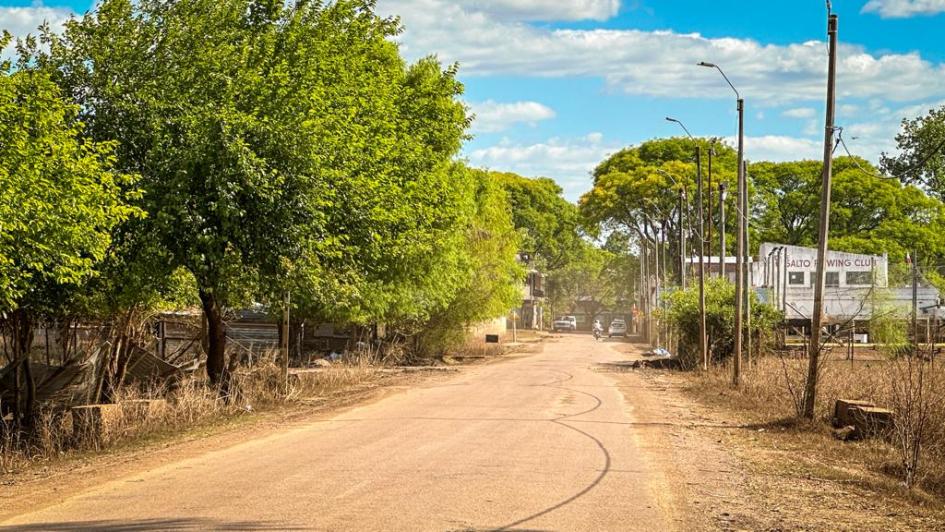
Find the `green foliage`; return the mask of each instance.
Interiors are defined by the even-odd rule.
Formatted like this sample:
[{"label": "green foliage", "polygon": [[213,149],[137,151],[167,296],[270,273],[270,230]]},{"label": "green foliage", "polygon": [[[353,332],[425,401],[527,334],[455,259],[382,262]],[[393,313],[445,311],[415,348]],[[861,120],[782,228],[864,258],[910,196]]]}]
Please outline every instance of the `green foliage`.
[{"label": "green foliage", "polygon": [[[582,215],[590,226],[606,231],[625,229],[637,239],[656,243],[659,239],[657,235],[665,230],[671,249],[677,255],[673,263],[678,263],[679,207],[680,189],[687,195],[684,204],[687,220],[696,219],[696,171],[694,160],[696,146],[701,146],[703,155],[703,177],[707,175],[708,150],[713,149],[716,154],[713,161],[713,189],[721,182],[727,183],[730,190],[734,190],[737,162],[736,153],[729,147],[714,140],[679,138],[653,140],[618,152],[601,163],[594,171],[594,187],[580,199],[579,208]],[[728,194],[727,208],[730,213],[735,211],[735,194]],[[694,226],[690,221],[684,229],[691,236]],[[734,216],[728,216],[729,228],[734,229]],[[708,190],[705,190],[704,200],[708,209]]]},{"label": "green foliage", "polygon": [[888,292],[884,290],[874,290],[871,294],[871,316],[869,324],[870,340],[888,353],[894,355],[905,351],[909,346],[907,323],[903,318],[901,312],[890,303],[890,297]]},{"label": "green foliage", "polygon": [[592,318],[605,310],[625,308],[634,297],[639,271],[639,261],[632,253],[630,240],[625,233],[615,232],[608,238],[603,247],[599,247],[588,241],[582,240],[580,251],[565,267],[555,272],[546,279],[546,295],[548,302],[549,320],[560,314],[572,312],[579,309]]},{"label": "green foliage", "polygon": [[945,106],[930,110],[927,115],[911,119],[903,119],[900,132],[896,137],[898,155],[884,154],[881,158],[881,165],[885,173],[906,182],[924,184],[930,192],[945,201]]},{"label": "green foliage", "polygon": [[440,251],[454,259],[444,266],[450,268],[454,282],[450,288],[451,297],[445,304],[432,310],[429,317],[420,328],[421,332],[418,338],[418,353],[430,354],[461,342],[468,327],[477,322],[506,315],[521,299],[524,270],[517,260],[520,243],[512,218],[506,193],[494,176],[482,171],[469,169],[458,165],[453,183],[466,194],[467,213],[462,225],[455,232],[460,237],[452,243],[453,249]]},{"label": "green foliage", "polygon": [[491,172],[492,176],[506,192],[511,208],[514,225],[521,234],[521,251],[529,256],[530,264],[546,274],[550,274],[562,268],[580,252],[582,247],[581,221],[577,207],[562,196],[563,191],[553,180],[546,178],[527,178],[511,173]]},{"label": "green foliage", "polygon": [[[33,45],[23,61],[50,72],[77,99],[93,139],[116,139],[118,167],[142,174],[140,206],[149,216],[126,231],[130,241],[153,243],[168,272],[185,267],[193,276],[207,315],[219,325],[223,309],[256,300],[279,302],[287,289],[293,289],[299,309],[310,315],[363,321],[393,317],[421,318],[450,299],[454,273],[445,268],[440,248],[448,247],[453,229],[463,223],[462,200],[451,182],[451,160],[461,145],[468,121],[454,67],[444,71],[433,58],[406,66],[392,38],[400,31],[398,20],[378,17],[370,0],[284,4],[237,0],[181,2],[106,0],[93,12],[68,24],[64,36],[45,33],[49,54]],[[211,332],[212,376],[222,368],[222,347]]]},{"label": "green foliage", "polygon": [[133,196],[134,179],[130,175],[113,171],[115,144],[81,140],[82,124],[76,119],[80,108],[64,101],[59,89],[44,73],[29,70],[7,71],[0,71],[0,220],[0,310],[24,309],[32,313],[46,312],[60,304],[65,292],[89,281],[112,245],[112,229],[122,221],[139,213],[124,201]]},{"label": "green foliage", "polygon": [[[904,186],[895,180],[878,177],[878,171],[865,160],[842,157],[836,159],[831,201],[831,249],[861,253],[889,254],[893,262],[903,261],[909,250],[916,249],[925,254],[945,252],[945,205],[912,186]],[[752,164],[749,171],[756,185],[758,202],[756,223],[761,240],[797,245],[814,246],[817,239],[817,220],[822,163],[814,161]]]},{"label": "green foliage", "polygon": [[[839,156],[835,162],[831,201],[830,248],[834,250],[870,254],[888,254],[891,265],[902,264],[908,254],[915,250],[928,267],[945,254],[945,205],[916,187],[880,177],[877,170],[865,160]],[[807,246],[816,246],[822,163],[815,160],[783,163],[758,163],[750,166],[749,171],[755,183],[756,201],[753,238],[758,242],[765,241]],[[895,281],[895,268],[891,266],[890,281]]]},{"label": "green foliage", "polygon": [[[731,357],[734,349],[735,286],[727,280],[716,278],[709,278],[705,284],[706,318],[706,329],[711,341],[710,348],[714,360],[721,361]],[[680,333],[679,356],[693,367],[701,358],[699,341],[700,325],[699,295],[698,286],[692,286],[685,290],[675,291],[668,296],[667,320]],[[753,291],[751,297],[751,333],[755,335],[774,328],[783,318],[780,311],[774,307],[760,302]]]}]

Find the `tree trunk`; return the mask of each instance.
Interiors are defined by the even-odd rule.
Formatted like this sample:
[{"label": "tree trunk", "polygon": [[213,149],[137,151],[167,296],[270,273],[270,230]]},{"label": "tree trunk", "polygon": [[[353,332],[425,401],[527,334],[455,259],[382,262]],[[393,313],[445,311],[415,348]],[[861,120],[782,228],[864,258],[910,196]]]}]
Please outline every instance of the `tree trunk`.
[{"label": "tree trunk", "polygon": [[[18,309],[12,313],[9,321],[11,337],[13,363],[16,367],[14,375],[15,403],[16,410],[14,422],[23,427],[28,428],[32,426],[35,412],[35,382],[29,362],[29,356],[33,341],[32,318],[26,310]],[[25,390],[19,388],[21,373]]]},{"label": "tree trunk", "polygon": [[219,387],[223,395],[227,394],[228,380],[227,369],[225,357],[226,336],[222,310],[219,303],[214,294],[201,289],[199,293],[205,315],[207,328],[207,374],[211,384]]}]

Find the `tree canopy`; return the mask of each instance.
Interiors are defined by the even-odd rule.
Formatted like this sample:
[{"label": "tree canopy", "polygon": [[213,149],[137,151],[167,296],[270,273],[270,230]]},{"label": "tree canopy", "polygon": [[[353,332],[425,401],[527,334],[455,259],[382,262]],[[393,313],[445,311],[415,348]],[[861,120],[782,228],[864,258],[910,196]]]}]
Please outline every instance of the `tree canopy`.
[{"label": "tree canopy", "polygon": [[255,297],[278,301],[289,286],[304,287],[313,306],[340,299],[373,315],[408,314],[425,301],[414,295],[435,284],[433,252],[457,221],[449,206],[456,201],[448,179],[450,160],[460,147],[468,122],[454,69],[443,70],[432,58],[407,66],[391,38],[401,30],[397,21],[376,16],[371,1],[349,0],[293,4],[239,0],[179,2],[105,0],[88,16],[69,22],[63,36],[45,33],[50,52],[31,49],[32,62],[53,74],[78,103],[93,140],[117,140],[116,163],[122,170],[141,174],[139,205],[148,215],[136,230],[168,251],[169,267],[183,267],[193,273],[209,326],[208,372],[215,383],[224,375],[223,311]]},{"label": "tree canopy", "polygon": [[[903,185],[895,179],[885,178],[866,160],[840,156],[835,162],[831,200],[830,249],[857,253],[888,254],[892,262],[903,262],[909,251],[918,250],[922,256],[942,255],[945,251],[945,206],[913,185]],[[753,224],[758,240],[813,247],[817,242],[818,229],[817,208],[819,204],[822,163],[814,160],[780,163],[757,163],[750,166],[749,173],[754,181],[755,203]]]},{"label": "tree canopy", "polygon": [[930,110],[926,115],[902,121],[900,132],[896,135],[897,154],[883,154],[880,163],[885,173],[906,183],[920,183],[940,199],[945,200],[945,106]]},{"label": "tree canopy", "polygon": [[113,170],[115,144],[81,139],[82,123],[78,121],[79,107],[63,100],[58,87],[43,73],[24,70],[11,72],[8,64],[0,73],[0,219],[0,310],[7,311],[29,308],[33,312],[43,310],[49,290],[66,285],[81,285],[91,277],[112,243],[111,231],[119,223],[136,214],[136,210],[125,203],[125,199],[134,195],[134,176]]}]

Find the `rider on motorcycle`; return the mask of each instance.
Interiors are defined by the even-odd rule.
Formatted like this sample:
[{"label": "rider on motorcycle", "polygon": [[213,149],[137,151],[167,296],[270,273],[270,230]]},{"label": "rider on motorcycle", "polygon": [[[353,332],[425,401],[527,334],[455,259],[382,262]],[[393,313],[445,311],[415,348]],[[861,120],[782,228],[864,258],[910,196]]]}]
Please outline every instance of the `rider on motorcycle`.
[{"label": "rider on motorcycle", "polygon": [[595,339],[599,339],[601,336],[603,332],[603,328],[601,323],[599,320],[595,320],[592,330],[593,330],[593,334]]}]

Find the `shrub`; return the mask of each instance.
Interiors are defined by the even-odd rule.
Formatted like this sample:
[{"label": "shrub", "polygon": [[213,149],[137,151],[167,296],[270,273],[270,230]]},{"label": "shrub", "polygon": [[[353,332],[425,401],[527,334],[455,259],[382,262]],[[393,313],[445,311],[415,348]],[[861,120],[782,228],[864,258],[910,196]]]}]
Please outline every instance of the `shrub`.
[{"label": "shrub", "polygon": [[[735,286],[727,280],[716,278],[707,278],[705,284],[706,318],[706,330],[709,337],[709,348],[714,361],[721,361],[731,357],[734,347]],[[677,291],[669,295],[668,300],[669,305],[666,316],[670,325],[679,334],[679,343],[678,354],[685,364],[695,367],[700,357],[700,346],[699,339],[700,329],[699,288],[696,284],[685,290]],[[752,334],[757,337],[763,336],[762,332],[773,328],[782,318],[781,312],[775,308],[758,300],[756,294],[751,292],[751,322]]]}]

